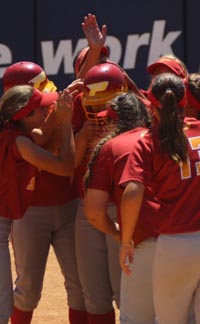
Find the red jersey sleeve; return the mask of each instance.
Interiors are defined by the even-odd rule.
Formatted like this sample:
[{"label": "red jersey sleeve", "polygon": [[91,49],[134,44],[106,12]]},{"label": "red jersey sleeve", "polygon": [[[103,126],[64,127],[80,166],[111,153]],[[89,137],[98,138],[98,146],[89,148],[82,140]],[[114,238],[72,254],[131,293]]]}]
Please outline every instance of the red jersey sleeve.
[{"label": "red jersey sleeve", "polygon": [[95,162],[91,168],[91,176],[90,176],[88,188],[97,189],[102,190],[107,192],[111,192],[112,187],[113,171],[113,161],[111,149],[108,141],[108,143],[104,144],[100,152],[99,153],[97,158]]},{"label": "red jersey sleeve", "polygon": [[152,163],[153,159],[152,160],[153,144],[151,139],[151,135],[152,134],[148,133],[142,137],[135,143],[134,148],[131,152],[128,159],[123,172],[120,180],[119,183],[120,186],[124,186],[127,182],[132,181],[136,181],[148,186],[151,184],[153,175],[153,167]]}]

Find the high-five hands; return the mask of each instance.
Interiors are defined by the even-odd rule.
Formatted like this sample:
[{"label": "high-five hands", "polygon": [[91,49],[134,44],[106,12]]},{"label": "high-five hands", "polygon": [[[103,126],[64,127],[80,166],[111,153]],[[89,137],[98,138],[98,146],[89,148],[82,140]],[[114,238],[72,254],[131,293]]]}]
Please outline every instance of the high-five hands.
[{"label": "high-five hands", "polygon": [[96,16],[90,13],[88,15],[84,17],[84,21],[82,24],[82,28],[86,38],[90,47],[101,47],[104,45],[106,37],[107,31],[107,26],[105,25],[102,26],[100,31],[100,29],[96,19]]}]

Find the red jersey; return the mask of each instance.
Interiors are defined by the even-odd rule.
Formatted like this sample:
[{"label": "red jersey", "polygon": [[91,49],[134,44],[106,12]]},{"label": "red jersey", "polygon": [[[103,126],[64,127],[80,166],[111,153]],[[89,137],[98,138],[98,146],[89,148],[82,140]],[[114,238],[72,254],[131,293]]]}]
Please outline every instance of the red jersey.
[{"label": "red jersey", "polygon": [[71,180],[70,177],[63,176],[59,176],[42,170],[42,171],[38,172],[36,179],[35,190],[34,196],[33,199],[32,206],[49,206],[66,204],[68,202],[76,198],[78,195],[74,181]]},{"label": "red jersey", "polygon": [[[109,192],[113,200],[117,207],[120,227],[121,227],[120,206],[121,199],[123,191],[118,185],[120,178],[126,163],[131,150],[139,138],[144,135],[147,129],[143,128],[138,128],[121,134],[105,143],[102,148],[98,155],[97,159],[94,164],[92,170],[91,176],[88,188],[96,189],[104,191]],[[143,207],[135,230],[133,236],[134,243],[137,244],[143,240],[150,236],[155,236],[155,227],[157,223],[156,218],[156,212],[159,206],[153,196],[150,192],[146,190],[145,194]]]},{"label": "red jersey", "polygon": [[78,195],[75,185],[74,181],[69,177],[65,176],[61,176],[42,170],[39,171],[37,175],[35,187],[35,191],[32,206],[48,206],[61,205],[65,204],[70,201],[75,199]]},{"label": "red jersey", "polygon": [[189,232],[200,231],[200,225],[199,193],[200,185],[200,162],[199,158],[200,154],[200,121],[193,118],[186,118],[185,120],[189,125],[185,131],[188,140],[189,150],[189,157],[187,163],[179,165],[171,159],[168,154],[161,153],[160,148],[160,143],[157,136],[157,129],[151,131],[142,138],[141,137],[130,155],[120,182],[122,184],[131,181],[137,181],[147,186],[151,186],[152,191],[158,198],[160,205],[158,214],[159,218],[159,226],[158,233],[164,233],[168,234]]},{"label": "red jersey", "polygon": [[11,125],[0,132],[0,144],[1,148],[0,161],[0,170],[1,174],[0,181],[0,216],[5,218],[14,219],[21,218],[24,214],[26,210],[32,202],[35,186],[35,177],[38,172],[36,168],[24,160],[22,158],[17,148],[15,140],[19,135],[28,136],[27,134],[16,129]]}]

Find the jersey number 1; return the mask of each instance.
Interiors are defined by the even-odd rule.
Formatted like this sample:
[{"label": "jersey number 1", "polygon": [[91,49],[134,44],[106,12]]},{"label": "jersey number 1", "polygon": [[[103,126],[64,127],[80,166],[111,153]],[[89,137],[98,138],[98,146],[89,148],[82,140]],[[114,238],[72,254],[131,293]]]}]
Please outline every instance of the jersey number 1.
[{"label": "jersey number 1", "polygon": [[[188,158],[187,162],[186,162],[181,165],[180,164],[181,174],[181,179],[186,179],[191,177],[191,163],[189,159],[190,158]],[[200,137],[191,137],[193,138],[188,138],[189,144],[192,150],[198,150],[198,155],[200,159]],[[196,172],[197,176],[200,175],[200,161],[195,163],[196,168]]]}]

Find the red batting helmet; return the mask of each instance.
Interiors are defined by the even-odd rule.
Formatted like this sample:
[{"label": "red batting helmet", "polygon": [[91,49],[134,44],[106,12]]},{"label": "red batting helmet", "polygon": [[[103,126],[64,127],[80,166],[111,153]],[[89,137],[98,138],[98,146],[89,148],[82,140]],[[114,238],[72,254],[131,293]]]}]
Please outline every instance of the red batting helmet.
[{"label": "red batting helmet", "polygon": [[125,79],[124,73],[119,67],[114,64],[110,62],[101,63],[94,66],[86,73],[84,81],[83,100],[83,106],[91,106],[100,105],[104,104],[119,94],[127,91],[127,85]]},{"label": "red batting helmet", "polygon": [[109,62],[101,63],[94,66],[86,73],[84,81],[84,87],[82,101],[83,107],[85,111],[87,119],[93,120],[98,118],[98,114],[99,116],[103,115],[96,112],[90,108],[97,106],[104,105],[116,96],[128,90],[127,85],[123,71],[116,64]]},{"label": "red batting helmet", "polygon": [[43,92],[51,92],[56,90],[57,88],[52,81],[48,80],[46,74],[42,68],[38,65],[32,62],[26,61],[21,61],[23,62],[18,62],[9,66],[5,71],[3,77],[3,82],[4,92],[8,90],[10,88],[16,85],[25,85],[27,84],[32,86],[38,89]]}]

